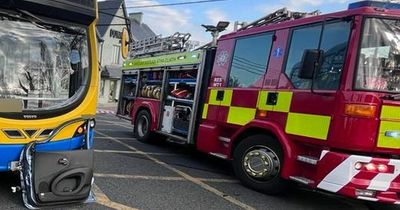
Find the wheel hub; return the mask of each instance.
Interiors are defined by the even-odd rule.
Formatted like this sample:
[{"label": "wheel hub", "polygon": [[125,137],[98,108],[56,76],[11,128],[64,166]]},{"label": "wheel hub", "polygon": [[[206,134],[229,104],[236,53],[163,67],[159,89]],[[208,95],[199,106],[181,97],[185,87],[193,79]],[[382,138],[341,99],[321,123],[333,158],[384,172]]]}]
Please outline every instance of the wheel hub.
[{"label": "wheel hub", "polygon": [[148,123],[149,123],[147,118],[144,116],[142,116],[139,121],[138,126],[138,133],[140,137],[141,137],[145,136],[148,131]]},{"label": "wheel hub", "polygon": [[261,179],[266,179],[274,177],[279,173],[280,168],[280,164],[279,160],[277,156],[273,151],[266,147],[260,147],[256,148],[251,148],[245,155],[243,161],[243,166],[245,170],[248,175],[254,178]]}]

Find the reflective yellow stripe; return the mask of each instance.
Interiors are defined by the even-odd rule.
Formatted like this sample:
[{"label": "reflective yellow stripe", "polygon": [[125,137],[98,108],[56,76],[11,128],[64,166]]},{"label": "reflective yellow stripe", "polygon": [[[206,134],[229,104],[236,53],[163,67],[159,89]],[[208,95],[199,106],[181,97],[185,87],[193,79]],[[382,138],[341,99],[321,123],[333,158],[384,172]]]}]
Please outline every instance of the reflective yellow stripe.
[{"label": "reflective yellow stripe", "polygon": [[[225,106],[230,106],[231,104],[232,99],[233,91],[232,89],[212,89],[210,92],[209,103],[210,105]],[[218,91],[224,91],[223,101],[218,101],[217,98]]]},{"label": "reflective yellow stripe", "polygon": [[290,108],[292,100],[293,93],[291,92],[279,92],[278,95],[278,100],[276,106],[274,107],[274,111],[281,112],[283,112],[288,113],[290,110]]},{"label": "reflective yellow stripe", "polygon": [[230,106],[231,104],[232,99],[233,91],[232,89],[225,89],[224,92],[224,96],[222,101],[221,102],[221,106]]},{"label": "reflective yellow stripe", "polygon": [[216,100],[217,96],[217,94],[218,90],[217,89],[213,89],[210,91],[209,102],[207,102],[211,105],[218,105],[218,106],[220,105],[220,101],[218,101]]},{"label": "reflective yellow stripe", "polygon": [[292,92],[276,92],[278,93],[278,97],[277,104],[275,105],[267,105],[268,93],[271,93],[268,91],[259,91],[258,102],[257,107],[259,110],[270,111],[283,112],[288,113],[290,110],[291,103],[293,94]]},{"label": "reflective yellow stripe", "polygon": [[274,106],[270,105],[267,105],[268,91],[259,91],[258,100],[257,108],[260,110],[267,111],[273,111]]},{"label": "reflective yellow stripe", "polygon": [[382,121],[380,125],[379,135],[378,140],[378,147],[384,148],[399,149],[400,147],[400,139],[395,137],[391,137],[385,136],[385,133],[388,131],[399,131],[400,133],[400,123],[398,122]]},{"label": "reflective yellow stripe", "polygon": [[239,107],[233,107],[233,106],[229,108],[229,110],[227,122],[233,124],[240,125],[244,125],[248,123],[252,120],[254,119],[256,113],[256,109]]},{"label": "reflective yellow stripe", "polygon": [[381,115],[381,119],[389,119],[400,120],[400,107],[392,106],[383,106],[382,108]]},{"label": "reflective yellow stripe", "polygon": [[208,110],[208,104],[204,104],[202,116],[202,119],[206,119],[207,118]]},{"label": "reflective yellow stripe", "polygon": [[323,140],[327,140],[328,134],[331,118],[330,116],[326,116],[306,114],[294,113],[289,113],[286,124],[286,133],[318,139]]}]

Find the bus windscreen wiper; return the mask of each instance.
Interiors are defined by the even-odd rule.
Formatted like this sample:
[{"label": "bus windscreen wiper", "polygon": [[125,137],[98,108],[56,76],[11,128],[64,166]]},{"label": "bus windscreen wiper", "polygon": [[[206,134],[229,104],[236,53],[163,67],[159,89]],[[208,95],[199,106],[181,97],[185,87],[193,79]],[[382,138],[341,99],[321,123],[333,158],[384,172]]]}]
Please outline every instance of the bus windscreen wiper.
[{"label": "bus windscreen wiper", "polygon": [[0,17],[4,17],[12,19],[22,20],[23,21],[29,22],[31,21],[27,19],[18,14],[8,12],[4,12],[2,9],[0,12]]},{"label": "bus windscreen wiper", "polygon": [[30,18],[30,21],[46,29],[59,32],[66,33],[74,35],[83,35],[83,33],[81,31],[59,24],[52,23],[44,20],[34,15],[29,12],[22,10],[18,10],[18,11],[21,15],[22,16],[26,16]]}]

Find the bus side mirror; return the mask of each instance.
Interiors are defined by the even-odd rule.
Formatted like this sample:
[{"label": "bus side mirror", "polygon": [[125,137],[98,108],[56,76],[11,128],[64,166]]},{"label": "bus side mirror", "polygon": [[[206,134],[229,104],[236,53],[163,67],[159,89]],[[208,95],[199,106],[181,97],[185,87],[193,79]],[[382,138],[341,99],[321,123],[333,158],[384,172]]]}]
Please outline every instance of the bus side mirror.
[{"label": "bus side mirror", "polygon": [[320,66],[322,62],[324,52],[322,51],[324,50],[312,49],[308,49],[304,52],[303,56],[300,69],[299,78],[304,79],[313,79],[315,73],[318,73]]}]

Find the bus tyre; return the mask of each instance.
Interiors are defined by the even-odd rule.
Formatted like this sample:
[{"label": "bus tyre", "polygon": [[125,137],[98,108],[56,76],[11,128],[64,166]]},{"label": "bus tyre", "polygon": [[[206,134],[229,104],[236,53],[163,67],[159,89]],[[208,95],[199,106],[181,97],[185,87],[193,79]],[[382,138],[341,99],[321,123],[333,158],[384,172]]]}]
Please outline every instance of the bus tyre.
[{"label": "bus tyre", "polygon": [[270,136],[261,134],[246,137],[246,138],[238,144],[234,151],[233,158],[233,165],[235,173],[238,178],[245,186],[264,193],[273,195],[285,192],[289,186],[289,181],[281,178],[280,173],[283,162],[283,153],[280,145],[278,141]]},{"label": "bus tyre", "polygon": [[147,143],[151,143],[152,139],[151,126],[151,117],[150,113],[146,110],[141,110],[137,115],[134,127],[134,135],[136,139],[142,142]]}]

